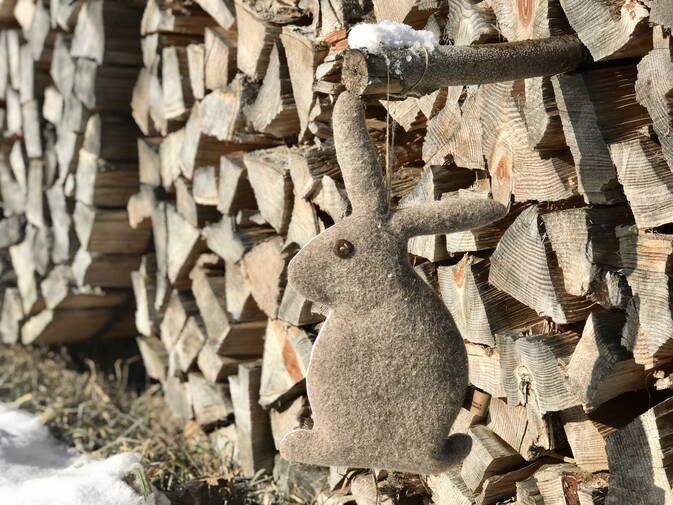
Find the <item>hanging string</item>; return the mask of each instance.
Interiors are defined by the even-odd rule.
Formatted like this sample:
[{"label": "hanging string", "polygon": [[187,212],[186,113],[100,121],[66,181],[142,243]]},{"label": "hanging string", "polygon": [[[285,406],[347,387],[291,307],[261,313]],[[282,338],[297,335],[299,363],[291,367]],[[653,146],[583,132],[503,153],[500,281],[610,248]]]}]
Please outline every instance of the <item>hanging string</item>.
[{"label": "hanging string", "polygon": [[387,84],[386,87],[386,125],[385,148],[385,184],[387,196],[387,205],[389,209],[392,201],[392,167],[393,163],[394,149],[391,149],[394,145],[395,128],[392,128],[392,135],[391,132],[391,119],[389,110],[390,92],[390,63],[387,55],[385,55]]}]

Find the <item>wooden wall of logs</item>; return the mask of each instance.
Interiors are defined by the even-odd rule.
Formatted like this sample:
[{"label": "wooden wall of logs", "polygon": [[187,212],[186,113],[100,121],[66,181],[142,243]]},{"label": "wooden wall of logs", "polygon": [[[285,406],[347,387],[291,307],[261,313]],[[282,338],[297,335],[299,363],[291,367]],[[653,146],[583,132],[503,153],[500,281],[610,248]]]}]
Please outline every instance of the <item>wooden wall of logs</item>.
[{"label": "wooden wall of logs", "polygon": [[[673,440],[673,196],[673,6],[665,0],[0,0],[1,197],[0,244],[0,332],[3,343],[42,344],[122,337],[135,338],[150,377],[162,383],[166,399],[175,415],[209,432],[215,450],[236,461],[246,475],[272,470],[279,487],[306,503],[325,505],[388,503],[563,505],[673,504],[670,455]],[[284,432],[311,422],[303,377],[324,313],[285,284],[287,263],[303,244],[350,212],[331,138],[331,108],[340,83],[349,26],[386,19],[433,31],[445,44],[466,45],[532,39],[576,33],[595,61],[573,73],[521,81],[442,88],[421,97],[366,95],[368,124],[382,159],[388,154],[394,201],[405,205],[438,199],[457,191],[488,193],[511,208],[505,219],[480,230],[412,239],[408,252],[419,273],[440,293],[466,340],[472,387],[454,430],[471,434],[474,449],[460,467],[431,478],[338,468],[311,468],[283,461],[275,450]]]}]

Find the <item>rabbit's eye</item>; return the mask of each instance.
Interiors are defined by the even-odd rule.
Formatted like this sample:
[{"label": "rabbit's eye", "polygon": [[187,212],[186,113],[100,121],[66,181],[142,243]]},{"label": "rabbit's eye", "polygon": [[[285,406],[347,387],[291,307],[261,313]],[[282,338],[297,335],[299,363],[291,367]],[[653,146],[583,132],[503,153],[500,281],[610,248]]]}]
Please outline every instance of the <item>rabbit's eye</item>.
[{"label": "rabbit's eye", "polygon": [[354,249],[353,244],[348,241],[344,239],[339,239],[336,243],[334,247],[334,252],[339,258],[345,259],[353,255]]}]

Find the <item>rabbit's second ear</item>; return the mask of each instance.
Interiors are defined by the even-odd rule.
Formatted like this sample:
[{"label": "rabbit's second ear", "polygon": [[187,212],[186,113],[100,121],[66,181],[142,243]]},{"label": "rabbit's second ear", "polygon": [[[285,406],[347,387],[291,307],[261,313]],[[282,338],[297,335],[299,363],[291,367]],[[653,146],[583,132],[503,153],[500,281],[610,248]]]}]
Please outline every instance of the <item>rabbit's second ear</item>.
[{"label": "rabbit's second ear", "polygon": [[461,231],[482,227],[505,216],[508,209],[499,203],[492,200],[465,198],[448,198],[443,200],[397,209],[391,218],[391,224],[393,228],[399,235],[407,238],[420,235],[444,234],[452,232]]},{"label": "rabbit's second ear", "polygon": [[341,169],[347,192],[353,208],[353,213],[363,213],[379,215],[387,213],[388,209],[387,194],[384,185],[381,170],[375,150],[367,129],[361,101],[355,94],[347,91],[340,94],[334,107],[333,118],[333,128],[337,159]]}]

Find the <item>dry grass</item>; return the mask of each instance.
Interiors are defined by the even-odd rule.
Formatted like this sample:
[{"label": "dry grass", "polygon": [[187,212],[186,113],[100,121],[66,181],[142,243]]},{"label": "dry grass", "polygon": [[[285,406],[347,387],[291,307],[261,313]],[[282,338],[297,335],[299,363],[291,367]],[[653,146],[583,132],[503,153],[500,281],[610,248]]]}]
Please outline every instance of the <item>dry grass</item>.
[{"label": "dry grass", "polygon": [[[142,455],[148,481],[174,499],[176,503],[207,505],[226,504],[282,503],[269,476],[263,474],[252,480],[244,479],[236,469],[213,453],[207,435],[192,425],[188,429],[171,415],[163,401],[160,386],[130,380],[136,358],[114,361],[106,372],[90,358],[75,355],[64,348],[26,347],[0,345],[0,401],[14,402],[23,409],[38,414],[56,437],[73,446],[79,451],[99,458],[122,452],[134,451]],[[213,487],[194,481],[206,478]],[[204,493],[212,498],[202,502]]]}]

